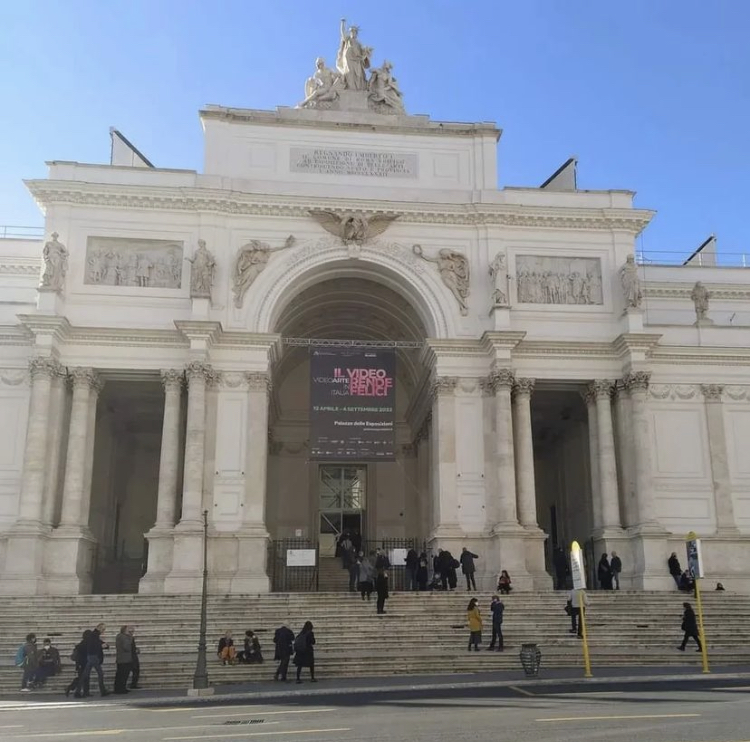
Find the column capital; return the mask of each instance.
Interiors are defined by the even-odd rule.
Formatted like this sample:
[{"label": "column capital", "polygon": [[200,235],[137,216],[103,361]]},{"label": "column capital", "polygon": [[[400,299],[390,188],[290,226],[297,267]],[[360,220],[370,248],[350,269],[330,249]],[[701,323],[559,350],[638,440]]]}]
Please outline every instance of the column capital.
[{"label": "column capital", "polygon": [[431,396],[433,397],[443,395],[454,395],[458,382],[458,377],[448,376],[437,376],[432,379],[431,386]]},{"label": "column capital", "polygon": [[516,380],[512,371],[508,368],[494,367],[487,378],[491,389],[496,394],[502,389],[512,390]]},{"label": "column capital", "polygon": [[202,361],[193,361],[185,367],[185,374],[189,385],[194,379],[202,379],[207,384],[211,384],[215,382],[217,378],[217,374],[211,365]]},{"label": "column capital", "polygon": [[712,384],[700,384],[700,390],[706,401],[715,402],[721,402],[724,389],[724,385]]},{"label": "column capital", "polygon": [[257,392],[264,391],[270,394],[272,386],[270,374],[263,372],[245,372],[244,376],[248,387],[248,390]]},{"label": "column capital", "polygon": [[37,378],[46,376],[50,378],[64,378],[66,375],[66,369],[56,359],[43,357],[34,357],[29,362],[29,370],[32,380]]},{"label": "column capital", "polygon": [[590,384],[584,389],[580,393],[580,395],[587,407],[594,407],[596,404],[596,395]]},{"label": "column capital", "polygon": [[587,391],[597,400],[606,398],[610,398],[614,388],[614,381],[603,379],[601,380],[595,380],[589,383]]},{"label": "column capital", "polygon": [[513,385],[513,394],[517,397],[526,396],[530,397],[534,389],[536,380],[532,378],[516,378]]},{"label": "column capital", "polygon": [[622,380],[625,388],[631,393],[636,392],[647,392],[650,382],[651,373],[643,371],[629,372]]},{"label": "column capital", "polygon": [[179,391],[184,383],[185,376],[184,371],[177,369],[163,369],[160,373],[162,384],[166,392],[169,391]]},{"label": "column capital", "polygon": [[620,397],[624,397],[629,393],[629,389],[626,384],[624,379],[616,379],[614,386],[614,395]]},{"label": "column capital", "polygon": [[101,383],[98,376],[92,368],[88,367],[68,367],[68,374],[74,389],[80,387],[87,387],[97,393],[101,388]]}]

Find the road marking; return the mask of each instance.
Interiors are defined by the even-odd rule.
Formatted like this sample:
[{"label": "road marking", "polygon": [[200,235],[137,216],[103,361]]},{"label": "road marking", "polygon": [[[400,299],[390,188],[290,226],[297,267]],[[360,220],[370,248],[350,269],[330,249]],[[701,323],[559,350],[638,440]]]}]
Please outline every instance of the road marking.
[{"label": "road marking", "polygon": [[20,728],[24,728],[24,725],[0,725],[0,729],[9,729]]},{"label": "road marking", "polygon": [[750,686],[729,686],[725,687],[710,688],[711,691],[750,691]]},{"label": "road marking", "polygon": [[564,692],[545,694],[551,696],[576,696],[583,695],[587,696],[600,695],[621,695],[625,693],[625,691],[587,691],[583,690],[579,691]]},{"label": "road marking", "polygon": [[[351,728],[329,728],[327,729],[314,729],[272,732],[236,733],[212,735],[211,740],[227,738],[266,736],[292,735],[324,733],[345,732],[351,731]],[[180,741],[206,739],[206,736],[185,736],[181,737],[169,737],[163,738],[165,742],[175,742]]]},{"label": "road marking", "polygon": [[287,710],[281,711],[261,711],[255,712],[251,711],[238,713],[210,714],[203,714],[190,717],[194,719],[213,718],[221,718],[243,716],[266,716],[286,714],[305,714],[336,711],[332,708],[323,708],[321,709]]},{"label": "road marking", "polygon": [[[85,736],[117,736],[123,734],[162,732],[173,732],[183,730],[207,729],[216,728],[216,723],[210,724],[197,724],[148,728],[108,729],[76,731],[33,733],[7,735],[15,739],[49,738]],[[276,721],[267,722],[263,725],[274,725],[280,723]],[[206,739],[206,736],[200,738]]]},{"label": "road marking", "polygon": [[597,716],[571,717],[540,718],[535,720],[538,722],[560,722],[583,721],[618,720],[643,719],[685,718],[696,717],[700,717],[702,714],[694,713],[685,713],[681,714],[664,714],[642,715],[619,715]]},{"label": "road marking", "polygon": [[512,690],[517,692],[520,694],[527,696],[533,696],[537,695],[532,692],[517,686],[511,685],[512,686],[507,686]]}]

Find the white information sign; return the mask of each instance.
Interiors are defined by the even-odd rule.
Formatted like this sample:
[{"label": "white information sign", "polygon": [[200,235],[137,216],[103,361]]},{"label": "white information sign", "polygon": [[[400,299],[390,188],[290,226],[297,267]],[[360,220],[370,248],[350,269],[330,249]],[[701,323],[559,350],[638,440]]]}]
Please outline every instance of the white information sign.
[{"label": "white information sign", "polygon": [[312,567],[316,566],[316,549],[287,549],[286,566],[291,567],[291,566],[304,567],[308,566]]},{"label": "white information sign", "polygon": [[392,567],[396,567],[405,566],[406,558],[409,549],[401,548],[394,548],[390,553],[390,560]]},{"label": "white information sign", "polygon": [[418,158],[416,153],[402,153],[382,151],[370,151],[347,149],[292,147],[290,151],[290,171],[295,172],[342,176],[354,176],[384,178],[416,178],[418,170]]},{"label": "white information sign", "polygon": [[571,564],[571,573],[574,589],[586,589],[586,581],[585,570],[582,551],[577,541],[573,541],[571,548],[570,558]]}]

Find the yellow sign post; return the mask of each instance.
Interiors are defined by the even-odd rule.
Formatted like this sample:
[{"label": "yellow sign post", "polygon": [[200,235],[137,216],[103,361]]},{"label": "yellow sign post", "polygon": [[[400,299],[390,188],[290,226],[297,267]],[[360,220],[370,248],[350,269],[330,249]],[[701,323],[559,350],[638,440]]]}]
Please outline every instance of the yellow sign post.
[{"label": "yellow sign post", "polygon": [[573,541],[571,548],[571,571],[573,582],[573,589],[577,594],[579,606],[579,617],[582,638],[584,665],[585,670],[584,677],[589,678],[593,677],[591,669],[591,665],[588,644],[585,614],[585,610],[586,593],[585,595],[586,583],[585,570],[583,560],[583,555],[580,546],[577,541]]},{"label": "yellow sign post", "polygon": [[700,584],[703,577],[703,568],[700,539],[698,538],[696,533],[691,531],[686,537],[686,542],[688,569],[694,581],[696,605],[698,613],[699,635],[701,643],[702,665],[702,669],[703,673],[710,673],[707,650],[707,640],[705,635],[701,595]]}]

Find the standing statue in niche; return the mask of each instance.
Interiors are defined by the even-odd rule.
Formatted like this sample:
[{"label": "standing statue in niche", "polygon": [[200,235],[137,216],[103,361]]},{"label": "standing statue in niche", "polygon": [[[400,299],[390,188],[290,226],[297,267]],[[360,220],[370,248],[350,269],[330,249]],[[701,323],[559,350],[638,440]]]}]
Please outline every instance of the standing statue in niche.
[{"label": "standing statue in niche", "polygon": [[489,272],[493,282],[493,306],[504,306],[508,305],[507,289],[508,279],[504,253],[500,252],[495,257],[489,268]]},{"label": "standing statue in niche", "polygon": [[305,99],[300,103],[298,107],[303,108],[309,108],[326,107],[325,104],[329,104],[337,98],[339,94],[338,89],[341,83],[341,76],[326,66],[324,58],[318,57],[315,62],[316,66],[316,70],[312,77],[307,79],[305,86]]},{"label": "standing statue in niche", "polygon": [[447,286],[458,302],[461,315],[465,316],[469,313],[467,301],[470,290],[470,273],[468,259],[460,253],[449,249],[441,249],[436,258],[431,258],[425,255],[421,246],[417,244],[412,247],[414,254],[429,262],[436,263],[443,283]]},{"label": "standing statue in niche", "polygon": [[188,259],[192,266],[191,273],[191,284],[190,295],[194,298],[211,298],[211,291],[213,283],[216,264],[214,257],[210,251],[206,248],[206,244],[204,240],[198,239],[198,247],[192,259]]},{"label": "standing statue in niche", "polygon": [[44,267],[41,279],[41,287],[47,289],[54,291],[60,291],[63,286],[68,264],[68,252],[64,245],[57,240],[59,236],[57,232],[53,232],[51,236],[51,240],[46,243],[43,250],[43,257]]},{"label": "standing statue in niche", "polygon": [[625,264],[621,267],[619,272],[624,294],[626,309],[640,309],[642,304],[643,295],[638,268],[633,254],[627,256]]},{"label": "standing statue in niche", "polygon": [[233,283],[234,303],[237,308],[241,308],[246,291],[259,275],[266,267],[272,253],[291,247],[295,242],[294,236],[290,235],[282,246],[274,248],[258,240],[253,240],[241,248],[237,255],[233,277]]},{"label": "standing statue in niche", "polygon": [[362,45],[358,39],[358,26],[352,26],[346,32],[346,19],[342,18],[340,26],[340,45],[337,56],[336,66],[341,74],[346,89],[363,91],[367,89],[366,71],[369,67],[373,49]]},{"label": "standing statue in niche", "polygon": [[404,106],[402,98],[402,93],[398,87],[396,79],[392,74],[392,65],[389,61],[385,61],[381,67],[373,70],[370,77],[369,84],[369,98],[371,102],[377,106],[384,106],[399,112],[404,112]]},{"label": "standing statue in niche", "polygon": [[710,293],[702,283],[703,282],[697,281],[691,293],[691,298],[694,304],[696,316],[696,324],[712,324],[713,322],[706,316],[709,308]]}]

